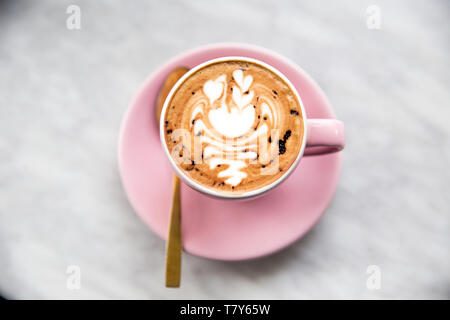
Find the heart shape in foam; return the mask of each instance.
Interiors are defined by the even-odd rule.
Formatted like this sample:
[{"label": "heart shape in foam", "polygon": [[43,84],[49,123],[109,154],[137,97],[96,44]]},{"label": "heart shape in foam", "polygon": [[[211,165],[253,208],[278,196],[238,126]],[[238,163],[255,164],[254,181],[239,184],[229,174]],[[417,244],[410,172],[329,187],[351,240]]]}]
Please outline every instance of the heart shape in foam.
[{"label": "heart shape in foam", "polygon": [[244,78],[242,70],[236,70],[233,72],[233,76],[235,80],[243,92],[246,92],[249,88],[253,80],[252,76],[247,76]]},{"label": "heart shape in foam", "polygon": [[219,99],[222,94],[224,87],[223,81],[224,81],[223,77],[219,77],[214,81],[210,80],[205,83],[203,87],[204,94],[209,98],[211,105],[215,100]]},{"label": "heart shape in foam", "polygon": [[249,132],[251,128],[255,118],[255,111],[253,107],[248,107],[241,110],[236,109],[238,108],[232,108],[230,112],[225,105],[224,105],[219,108],[211,110],[208,115],[210,122],[216,131],[226,137],[235,138]]}]

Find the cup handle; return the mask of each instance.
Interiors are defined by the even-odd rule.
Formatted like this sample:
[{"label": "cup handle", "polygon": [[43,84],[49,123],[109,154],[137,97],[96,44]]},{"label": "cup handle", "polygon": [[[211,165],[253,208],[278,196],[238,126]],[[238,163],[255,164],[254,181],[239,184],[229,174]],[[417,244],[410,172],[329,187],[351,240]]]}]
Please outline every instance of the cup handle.
[{"label": "cup handle", "polygon": [[304,154],[305,156],[325,154],[341,151],[344,147],[345,143],[344,126],[343,122],[335,119],[307,119],[307,129],[306,146]]}]

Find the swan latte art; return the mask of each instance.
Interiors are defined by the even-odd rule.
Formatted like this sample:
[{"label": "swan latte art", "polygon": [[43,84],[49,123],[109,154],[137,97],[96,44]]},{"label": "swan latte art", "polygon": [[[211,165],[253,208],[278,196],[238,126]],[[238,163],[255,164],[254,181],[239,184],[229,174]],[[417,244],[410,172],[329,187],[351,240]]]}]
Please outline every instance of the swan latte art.
[{"label": "swan latte art", "polygon": [[190,180],[221,193],[229,193],[240,194],[261,188],[280,179],[296,161],[301,148],[304,137],[303,115],[298,98],[289,85],[278,75],[262,65],[255,62],[237,59],[213,62],[197,70],[182,81],[171,95],[167,103],[164,118],[164,139],[168,150],[175,163]]}]

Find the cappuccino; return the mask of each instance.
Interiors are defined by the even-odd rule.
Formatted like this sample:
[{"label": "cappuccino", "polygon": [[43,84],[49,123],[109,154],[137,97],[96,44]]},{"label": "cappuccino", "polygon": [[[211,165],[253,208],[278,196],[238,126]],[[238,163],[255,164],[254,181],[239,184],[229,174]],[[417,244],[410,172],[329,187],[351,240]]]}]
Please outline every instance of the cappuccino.
[{"label": "cappuccino", "polygon": [[264,187],[280,179],[296,161],[304,139],[304,126],[302,108],[295,92],[280,76],[257,62],[237,59],[213,62],[199,69],[182,80],[166,102],[164,117],[164,140],[172,158],[181,171],[193,181],[205,187],[221,193],[241,194]]}]

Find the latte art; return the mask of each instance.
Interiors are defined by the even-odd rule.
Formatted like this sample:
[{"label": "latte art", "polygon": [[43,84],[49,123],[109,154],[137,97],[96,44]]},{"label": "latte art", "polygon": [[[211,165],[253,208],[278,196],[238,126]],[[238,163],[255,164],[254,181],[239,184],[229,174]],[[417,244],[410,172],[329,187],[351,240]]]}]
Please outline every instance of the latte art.
[{"label": "latte art", "polygon": [[228,61],[207,66],[187,78],[174,94],[165,115],[166,143],[173,159],[187,174],[199,183],[228,192],[242,192],[260,187],[280,177],[291,165],[299,151],[303,132],[299,103],[287,84],[270,71],[256,64],[237,61]]}]

